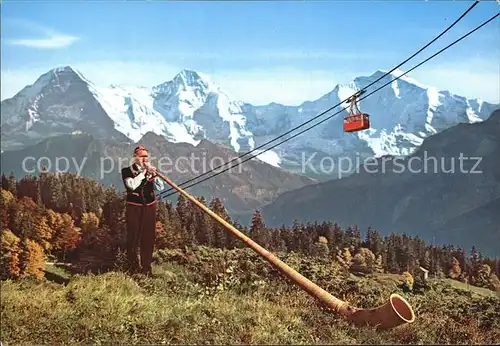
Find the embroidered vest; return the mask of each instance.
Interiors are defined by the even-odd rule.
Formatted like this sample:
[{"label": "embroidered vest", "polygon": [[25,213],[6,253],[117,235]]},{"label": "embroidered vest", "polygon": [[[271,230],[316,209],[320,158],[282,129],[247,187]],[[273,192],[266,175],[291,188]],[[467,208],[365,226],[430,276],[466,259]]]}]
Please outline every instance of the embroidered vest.
[{"label": "embroidered vest", "polygon": [[[127,203],[137,205],[146,206],[154,204],[156,202],[156,198],[154,188],[154,182],[144,178],[139,186],[134,190],[132,190],[125,185],[127,193]],[[123,168],[121,172],[122,174],[122,178],[124,185],[127,178],[134,178],[140,173],[137,168],[135,164],[131,165],[131,166]]]}]

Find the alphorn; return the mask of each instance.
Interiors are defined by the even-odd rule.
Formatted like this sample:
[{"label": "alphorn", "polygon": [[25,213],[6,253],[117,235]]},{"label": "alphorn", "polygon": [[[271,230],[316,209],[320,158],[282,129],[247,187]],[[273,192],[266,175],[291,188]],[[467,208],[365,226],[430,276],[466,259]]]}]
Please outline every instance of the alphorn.
[{"label": "alphorn", "polygon": [[165,181],[169,185],[183,195],[200,208],[207,214],[221,224],[229,231],[246,244],[293,282],[331,309],[343,316],[350,322],[359,327],[366,326],[370,326],[382,329],[386,329],[393,328],[406,323],[413,323],[415,319],[415,314],[410,304],[401,296],[395,293],[391,294],[388,302],[376,308],[371,309],[367,309],[352,307],[346,302],[335,297],[305,277],[282,261],[277,257],[230,224],[202,203],[178,186],[167,177],[156,171],[157,176]]}]

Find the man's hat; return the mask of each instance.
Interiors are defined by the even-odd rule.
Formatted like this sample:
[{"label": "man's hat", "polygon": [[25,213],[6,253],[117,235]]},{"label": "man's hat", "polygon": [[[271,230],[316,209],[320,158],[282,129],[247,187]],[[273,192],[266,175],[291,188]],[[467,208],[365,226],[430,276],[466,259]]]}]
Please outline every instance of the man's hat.
[{"label": "man's hat", "polygon": [[148,149],[147,151],[146,147],[141,144],[137,147],[136,147],[134,151],[134,155],[138,156],[147,155],[148,153]]}]

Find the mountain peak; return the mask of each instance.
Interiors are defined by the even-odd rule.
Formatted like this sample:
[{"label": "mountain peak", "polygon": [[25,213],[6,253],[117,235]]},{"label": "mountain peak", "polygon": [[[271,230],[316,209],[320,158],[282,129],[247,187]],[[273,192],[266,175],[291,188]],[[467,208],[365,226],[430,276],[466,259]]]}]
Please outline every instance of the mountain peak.
[{"label": "mountain peak", "polygon": [[62,66],[54,68],[48,71],[42,75],[37,79],[33,85],[38,87],[42,87],[45,85],[50,84],[54,80],[75,81],[79,80],[85,82],[83,83],[91,84],[89,80],[84,77],[79,71],[72,67],[68,65]]},{"label": "mountain peak", "polygon": [[219,87],[205,74],[192,69],[185,68],[180,71],[172,80],[165,82],[153,87],[153,89],[156,93],[165,94],[170,94],[177,91],[182,90],[190,89],[192,88],[200,90],[207,94],[211,91],[219,91]]},{"label": "mountain peak", "polygon": [[49,87],[54,85],[58,86],[63,85],[68,85],[72,83],[78,83],[91,84],[91,82],[84,77],[80,72],[70,66],[67,65],[54,68],[46,72],[36,79],[34,83],[30,85],[27,85],[17,93],[14,97],[25,97],[29,99],[36,97],[45,87]]},{"label": "mountain peak", "polygon": [[55,68],[51,70],[52,72],[56,74],[61,73],[76,73],[74,69],[71,66],[67,65],[66,66],[58,67]]},{"label": "mountain peak", "polygon": [[206,88],[210,89],[215,86],[209,76],[205,74],[192,69],[187,69],[187,68],[180,71],[172,80],[175,84],[185,86],[183,87],[194,86],[202,86]]},{"label": "mountain peak", "polygon": [[72,67],[68,65],[64,66],[62,66],[54,68],[47,72],[46,75],[51,75],[51,77],[60,77],[64,76],[69,77],[77,77],[81,79],[86,82],[89,82],[77,69]]},{"label": "mountain peak", "polygon": [[[383,76],[382,80],[384,80],[389,78],[393,79],[398,78],[397,82],[398,81],[404,81],[410,84],[412,84],[423,89],[427,89],[430,87],[428,86],[423,84],[407,75],[402,75],[406,73],[406,71],[400,69],[396,69],[389,74],[389,72],[388,70],[377,69],[373,74],[368,77],[364,77],[367,78],[375,80]],[[388,74],[387,77],[383,75]]]}]

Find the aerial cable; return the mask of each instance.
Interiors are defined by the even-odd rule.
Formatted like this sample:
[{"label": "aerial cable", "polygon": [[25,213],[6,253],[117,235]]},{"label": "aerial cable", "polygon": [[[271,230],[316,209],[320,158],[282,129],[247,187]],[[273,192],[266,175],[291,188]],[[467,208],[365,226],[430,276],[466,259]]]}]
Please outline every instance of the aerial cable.
[{"label": "aerial cable", "polygon": [[[437,40],[447,32],[468,14],[480,1],[475,1],[467,10],[446,29],[426,45],[404,61],[386,73],[351,96],[314,117],[298,126],[263,144],[235,158],[212,169],[179,184],[180,187],[192,181],[200,178],[222,167],[242,158],[255,151],[283,137],[324,115],[335,108],[341,105],[355,95],[361,92],[374,84],[393,72],[394,71],[417,55]],[[162,191],[159,195],[160,199],[167,193],[173,190],[173,188],[169,188],[168,190]]]},{"label": "aerial cable", "polygon": [[[385,84],[368,94],[358,100],[360,101],[371,95],[386,86],[397,80],[405,75],[443,52],[478,30],[485,25],[496,18],[499,15],[497,14],[488,20],[442,49],[426,59],[420,63],[396,78]],[[263,151],[244,160],[219,172],[196,183],[188,185],[188,186],[184,188],[188,188],[198,184],[227,171],[228,170],[238,166],[243,163],[272,149],[281,144],[288,141],[330,119],[345,110],[348,107],[344,107],[343,109],[326,118],[321,121],[294,135],[268,148]],[[166,198],[177,193],[177,192],[165,195],[169,190],[162,192],[162,196],[160,196],[160,199]],[[223,166],[223,165],[211,170],[213,171]],[[210,172],[210,171],[198,176],[200,177],[205,174]],[[355,93],[359,94],[360,90]],[[307,123],[307,122],[302,125],[298,127],[300,127]],[[191,179],[191,181],[195,179]],[[369,84],[372,85],[373,83]]]},{"label": "aerial cable", "polygon": [[[285,136],[309,123],[318,118],[324,115],[335,108],[341,105],[348,100],[353,96],[361,92],[371,86],[391,73],[410,60],[421,52],[437,40],[447,32],[468,14],[479,2],[479,0],[473,3],[466,11],[447,28],[440,34],[427,44],[411,56],[401,63],[377,79],[360,90],[356,93],[307,121],[296,127],[261,145],[227,162],[199,175],[192,178],[184,182],[179,184],[180,187],[192,181],[202,177],[224,166],[242,158],[251,153]],[[169,189],[161,192],[159,196],[161,198],[165,194],[174,189],[169,187]]]},{"label": "aerial cable", "polygon": [[[492,17],[477,27],[434,54],[394,79],[388,82],[358,100],[360,101],[371,95],[379,90],[383,88],[407,74],[443,52],[459,42],[484,26],[495,19],[500,14],[497,14]],[[216,177],[218,175],[223,173],[228,170],[238,166],[243,163],[287,141],[292,139],[305,132],[315,127],[338,114],[344,111],[348,107],[344,107],[344,108],[315,124],[274,145],[260,153],[252,156],[238,163],[202,180],[184,187],[186,189],[193,186],[212,178]],[[177,191],[174,192],[163,196],[162,195],[161,199],[166,198],[173,195],[177,193]]]},{"label": "aerial cable", "polygon": [[[293,128],[288,131],[269,141],[237,157],[210,170],[192,178],[179,184],[180,187],[192,181],[202,177],[222,167],[242,158],[255,151],[285,136],[322,116],[334,109],[353,97],[354,95],[358,94],[369,87],[373,85],[400,67],[413,58],[437,40],[452,28],[470,12],[480,1],[475,1],[468,9],[439,35],[404,61],[389,71],[354,94],[305,122],[298,126]],[[173,188],[168,188],[170,189],[161,192],[158,197],[162,198],[167,193],[173,190]]]}]

